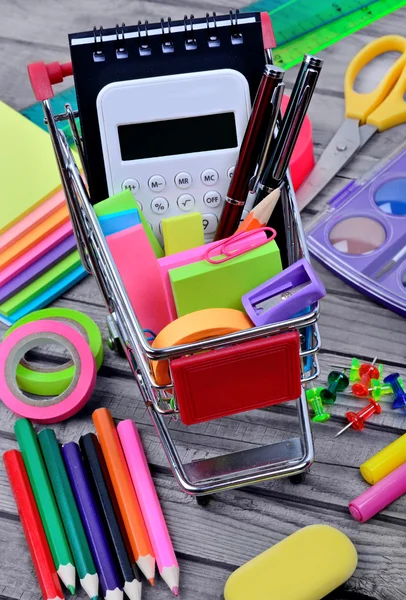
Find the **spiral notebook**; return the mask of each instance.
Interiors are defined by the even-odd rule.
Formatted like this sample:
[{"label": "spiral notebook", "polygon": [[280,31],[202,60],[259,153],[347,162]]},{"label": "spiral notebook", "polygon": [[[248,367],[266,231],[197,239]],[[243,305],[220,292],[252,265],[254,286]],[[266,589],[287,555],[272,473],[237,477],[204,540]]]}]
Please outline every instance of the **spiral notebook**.
[{"label": "spiral notebook", "polygon": [[230,69],[240,72],[247,80],[252,103],[261,78],[265,63],[265,49],[272,47],[273,35],[268,13],[240,13],[231,11],[228,15],[218,16],[214,13],[203,18],[186,18],[181,21],[162,20],[157,24],[139,23],[135,26],[117,26],[111,29],[95,28],[91,31],[68,35],[85,153],[87,176],[92,203],[104,200],[108,195],[108,191],[96,103],[99,92],[112,82],[135,80],[146,78],[224,69]]}]

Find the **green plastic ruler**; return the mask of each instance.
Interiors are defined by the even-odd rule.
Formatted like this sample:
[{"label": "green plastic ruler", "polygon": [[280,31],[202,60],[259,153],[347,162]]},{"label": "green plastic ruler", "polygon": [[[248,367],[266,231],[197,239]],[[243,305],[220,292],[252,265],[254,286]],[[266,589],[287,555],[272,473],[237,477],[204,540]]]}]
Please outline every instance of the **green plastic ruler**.
[{"label": "green plastic ruler", "polygon": [[270,13],[278,46],[273,53],[275,63],[280,66],[288,68],[300,62],[305,53],[315,53],[333,44],[343,38],[361,29],[369,24],[406,5],[406,0],[379,0],[366,2],[362,0],[322,0],[318,2],[314,0],[261,0],[243,10],[249,11],[253,10],[266,11]]}]

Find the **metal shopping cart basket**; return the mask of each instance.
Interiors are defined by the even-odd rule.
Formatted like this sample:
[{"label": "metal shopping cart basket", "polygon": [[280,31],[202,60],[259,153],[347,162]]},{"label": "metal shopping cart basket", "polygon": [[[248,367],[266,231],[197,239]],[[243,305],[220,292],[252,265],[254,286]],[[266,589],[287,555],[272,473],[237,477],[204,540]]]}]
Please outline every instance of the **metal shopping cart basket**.
[{"label": "metal shopping cart basket", "polygon": [[[96,280],[108,311],[109,346],[113,349],[123,349],[176,479],[185,492],[199,496],[283,476],[298,478],[312,465],[314,454],[309,418],[304,390],[306,383],[316,378],[319,373],[317,354],[320,344],[317,322],[319,312],[318,303],[312,305],[306,314],[285,321],[179,346],[157,349],[150,346],[133,309],[91,204],[88,190],[77,166],[65,135],[56,124],[67,120],[83,166],[83,149],[75,118],[80,115],[67,103],[63,114],[53,114],[50,99],[53,95],[52,84],[59,82],[66,76],[72,74],[71,65],[35,63],[28,68],[36,98],[41,102],[54,149],[82,262],[85,268]],[[260,447],[253,447],[224,455],[183,463],[168,426],[178,412],[175,388],[172,383],[168,385],[158,385],[151,374],[149,360],[169,360],[184,356],[295,330],[299,331],[301,344],[300,349],[302,394],[295,402],[295,413],[298,423],[297,436]],[[291,182],[288,175],[283,193],[289,264],[309,255]]]}]

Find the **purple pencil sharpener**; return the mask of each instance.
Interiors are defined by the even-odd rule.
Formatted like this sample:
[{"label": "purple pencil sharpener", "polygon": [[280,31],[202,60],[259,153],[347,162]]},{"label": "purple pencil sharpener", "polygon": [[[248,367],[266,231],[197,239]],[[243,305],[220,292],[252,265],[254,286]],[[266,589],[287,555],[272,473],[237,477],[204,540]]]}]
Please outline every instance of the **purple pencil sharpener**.
[{"label": "purple pencil sharpener", "polygon": [[326,295],[326,291],[322,282],[306,259],[301,259],[268,281],[247,293],[242,298],[242,303],[247,314],[256,326],[260,326],[289,319]]}]

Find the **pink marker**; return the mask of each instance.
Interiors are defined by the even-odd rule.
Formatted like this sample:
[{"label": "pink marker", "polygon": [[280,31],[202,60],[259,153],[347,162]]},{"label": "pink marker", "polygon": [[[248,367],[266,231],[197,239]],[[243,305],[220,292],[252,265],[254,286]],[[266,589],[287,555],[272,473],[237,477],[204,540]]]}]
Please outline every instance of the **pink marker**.
[{"label": "pink marker", "polygon": [[117,430],[141,509],[152,545],[160,574],[175,596],[178,596],[179,588],[179,568],[169,533],[150,472],[140,436],[135,424],[130,420],[124,420],[117,425]]},{"label": "pink marker", "polygon": [[362,494],[349,503],[349,509],[352,516],[358,521],[365,522],[378,513],[405,493],[406,493],[406,462],[388,475],[372,486]]}]

